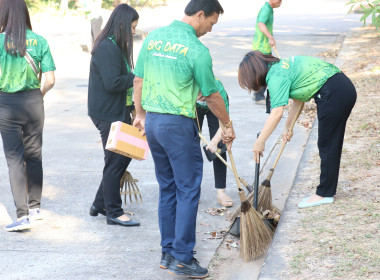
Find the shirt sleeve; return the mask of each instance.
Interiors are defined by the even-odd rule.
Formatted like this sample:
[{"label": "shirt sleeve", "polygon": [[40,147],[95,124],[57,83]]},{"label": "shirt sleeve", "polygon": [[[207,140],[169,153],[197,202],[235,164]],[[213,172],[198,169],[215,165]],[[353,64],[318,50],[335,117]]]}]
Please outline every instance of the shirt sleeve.
[{"label": "shirt sleeve", "polygon": [[205,50],[199,55],[194,64],[194,76],[195,80],[199,86],[203,96],[208,96],[218,91],[215,82],[215,78],[212,69],[212,60],[208,50]]},{"label": "shirt sleeve", "polygon": [[148,36],[144,41],[139,53],[139,55],[135,66],[134,73],[135,76],[142,78],[144,77],[144,69],[145,57],[147,50],[147,46]]},{"label": "shirt sleeve", "polygon": [[266,24],[269,18],[271,12],[265,5],[260,11],[257,17],[257,22],[260,22]]},{"label": "shirt sleeve", "polygon": [[48,44],[46,40],[44,43],[45,43],[44,46],[42,50],[41,65],[41,69],[43,73],[56,70],[55,64],[52,56],[50,50],[50,49]]},{"label": "shirt sleeve", "polygon": [[291,82],[289,79],[281,77],[276,77],[268,81],[268,90],[270,95],[271,107],[272,109],[278,107],[287,105],[289,101]]}]

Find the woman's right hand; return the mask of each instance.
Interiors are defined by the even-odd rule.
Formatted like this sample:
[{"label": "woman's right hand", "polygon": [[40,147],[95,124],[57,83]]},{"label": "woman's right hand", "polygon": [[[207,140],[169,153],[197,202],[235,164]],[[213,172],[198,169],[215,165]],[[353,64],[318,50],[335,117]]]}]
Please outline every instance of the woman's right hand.
[{"label": "woman's right hand", "polygon": [[265,149],[265,142],[261,141],[262,140],[257,139],[254,144],[253,147],[253,158],[255,162],[259,163],[260,161],[260,157],[263,157],[263,152]]},{"label": "woman's right hand", "polygon": [[218,143],[214,143],[213,141],[210,141],[207,146],[206,149],[212,152],[213,153],[215,153],[217,151],[217,147]]},{"label": "woman's right hand", "polygon": [[289,141],[290,141],[291,137],[292,139],[293,134],[293,130],[292,130],[285,128],[282,134],[282,141],[285,143]]}]

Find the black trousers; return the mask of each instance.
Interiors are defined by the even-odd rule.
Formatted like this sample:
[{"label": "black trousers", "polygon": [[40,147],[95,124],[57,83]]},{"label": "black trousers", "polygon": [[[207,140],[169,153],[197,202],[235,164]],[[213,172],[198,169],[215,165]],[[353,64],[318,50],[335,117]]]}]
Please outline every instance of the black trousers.
[{"label": "black trousers", "polygon": [[[215,135],[219,128],[219,122],[217,118],[211,111],[212,110],[201,108],[197,108],[197,113],[198,115],[200,128],[202,129],[204,118],[206,115],[209,129],[210,139],[212,139]],[[220,189],[225,189],[226,187],[226,176],[227,168],[223,162],[218,158],[214,160],[213,161],[214,178],[215,182],[215,188]],[[227,160],[226,153],[224,153],[221,155],[224,160]]]},{"label": "black trousers", "polygon": [[17,209],[17,217],[19,218],[28,215],[29,209],[39,208],[41,201],[43,180],[42,157],[42,136],[44,121],[44,108],[42,95],[40,89],[32,90],[14,93],[6,93],[0,92],[0,130],[3,143],[3,147],[9,171],[9,178],[15,205]]},{"label": "black trousers", "polygon": [[346,124],[347,120],[356,101],[356,91],[354,86],[348,77],[342,73],[338,73],[329,78],[319,91],[315,94],[314,98],[317,105],[317,115],[319,124],[318,131],[318,146],[321,162],[320,183],[317,189],[316,194],[323,197],[333,197],[336,193],[338,181],[340,164]]},{"label": "black trousers", "polygon": [[[131,160],[131,158],[106,150],[105,148],[112,122],[100,120],[98,120],[91,118],[94,124],[99,131],[101,136],[104,154],[104,161],[103,176],[94,200],[93,205],[98,208],[106,209],[107,218],[116,218],[124,214],[122,207],[122,200],[120,194],[120,181]],[[131,125],[130,110],[128,106],[127,115],[124,122]]]}]

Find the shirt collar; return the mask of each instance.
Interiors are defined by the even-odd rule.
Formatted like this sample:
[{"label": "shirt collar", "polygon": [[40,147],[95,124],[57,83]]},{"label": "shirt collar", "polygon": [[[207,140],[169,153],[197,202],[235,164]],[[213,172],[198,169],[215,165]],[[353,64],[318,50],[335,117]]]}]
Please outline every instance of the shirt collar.
[{"label": "shirt collar", "polygon": [[267,2],[264,3],[273,11],[273,9],[271,5]]},{"label": "shirt collar", "polygon": [[182,29],[194,34],[195,36],[196,34],[196,32],[194,28],[190,25],[184,22],[176,20],[174,20],[170,26],[171,26]]}]

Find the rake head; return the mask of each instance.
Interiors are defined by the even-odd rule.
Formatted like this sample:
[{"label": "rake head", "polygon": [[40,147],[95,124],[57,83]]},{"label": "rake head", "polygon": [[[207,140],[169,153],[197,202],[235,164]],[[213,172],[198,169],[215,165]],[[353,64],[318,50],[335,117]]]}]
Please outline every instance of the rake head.
[{"label": "rake head", "polygon": [[132,197],[134,197],[136,201],[136,203],[142,203],[142,196],[140,191],[137,185],[138,179],[134,179],[130,173],[131,172],[125,171],[121,179],[120,184],[120,195],[124,195],[124,203],[127,204],[127,195],[129,198],[129,200],[132,205],[133,202]]}]

